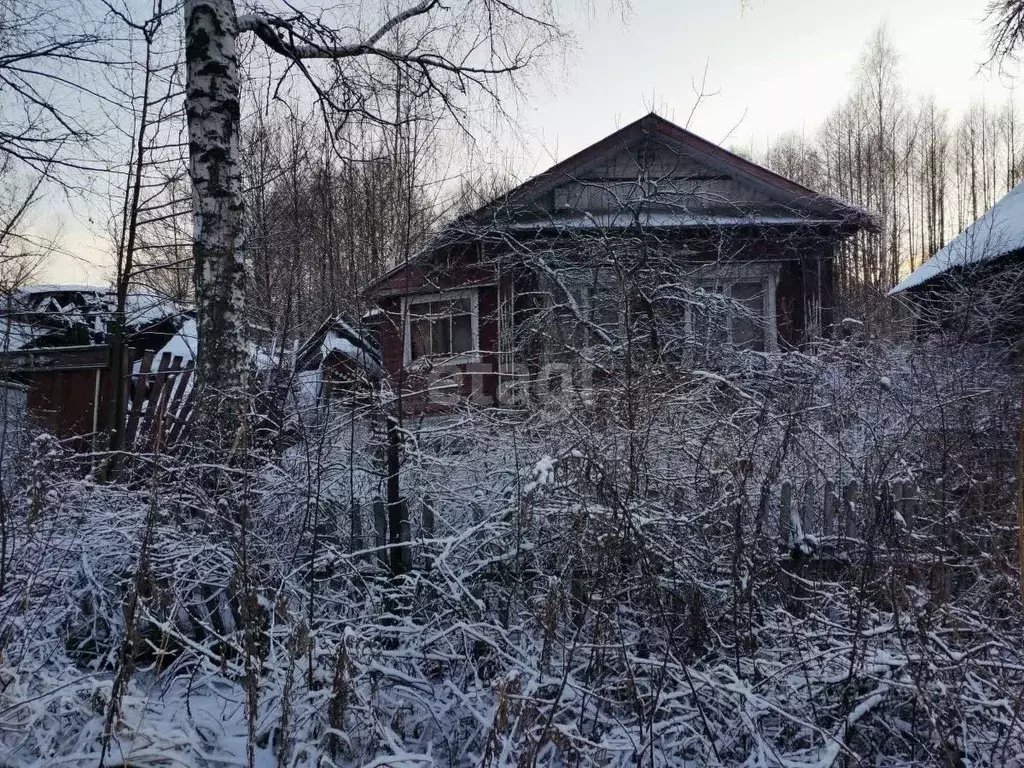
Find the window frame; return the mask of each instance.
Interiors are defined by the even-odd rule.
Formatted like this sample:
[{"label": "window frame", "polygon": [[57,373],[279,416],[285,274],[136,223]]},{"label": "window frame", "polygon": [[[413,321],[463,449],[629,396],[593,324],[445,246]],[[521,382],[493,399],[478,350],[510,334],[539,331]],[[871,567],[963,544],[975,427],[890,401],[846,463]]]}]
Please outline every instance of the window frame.
[{"label": "window frame", "polygon": [[[706,292],[719,294],[732,300],[732,289],[736,284],[757,285],[762,298],[762,313],[763,353],[778,352],[778,334],[776,300],[778,273],[776,269],[752,270],[730,271],[715,275],[702,276],[693,282],[695,286]],[[693,344],[701,343],[694,335],[694,307],[689,303],[685,309],[685,333],[688,340]],[[734,344],[734,332],[731,319],[727,330],[727,344]]]},{"label": "window frame", "polygon": [[[402,296],[403,336],[403,361],[406,366],[424,360],[442,362],[446,364],[456,365],[480,362],[481,357],[479,327],[479,288],[444,291],[436,293]],[[437,302],[455,301],[467,297],[470,301],[471,335],[471,349],[466,352],[427,355],[413,359],[412,354],[412,317],[413,309],[416,305]],[[449,314],[440,316],[451,318],[458,315]],[[451,324],[449,324],[449,334],[451,334]]]}]

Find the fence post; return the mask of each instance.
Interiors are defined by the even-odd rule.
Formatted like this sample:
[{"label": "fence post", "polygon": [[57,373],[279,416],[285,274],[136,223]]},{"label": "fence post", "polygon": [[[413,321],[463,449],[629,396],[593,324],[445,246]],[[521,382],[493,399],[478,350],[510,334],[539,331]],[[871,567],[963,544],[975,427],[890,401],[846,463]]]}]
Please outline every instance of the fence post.
[{"label": "fence post", "polygon": [[824,489],[823,512],[823,521],[822,530],[823,536],[828,536],[832,535],[837,500],[835,494],[835,490],[834,483],[830,480],[825,483]]},{"label": "fence post", "polygon": [[787,480],[782,483],[780,495],[779,518],[779,535],[784,545],[788,547],[791,543],[791,519],[790,515],[791,509],[792,487],[791,483]]},{"label": "fence post", "polygon": [[403,499],[389,505],[388,516],[390,539],[390,562],[392,575],[396,576],[408,573],[411,568],[411,533],[407,502]]},{"label": "fence post", "polygon": [[808,529],[806,528],[813,523],[812,516],[814,508],[814,494],[815,488],[812,479],[807,479],[803,485],[801,501],[799,509],[800,529],[801,534]]},{"label": "fence post", "polygon": [[350,524],[351,528],[350,537],[350,551],[357,552],[364,548],[364,544],[362,528],[362,518],[361,514],[362,508],[361,504],[355,502],[350,509]]},{"label": "fence post", "polygon": [[889,495],[891,503],[891,511],[890,518],[887,522],[895,526],[896,524],[896,513],[902,517],[904,490],[903,481],[894,481],[889,484]]},{"label": "fence post", "polygon": [[376,499],[373,503],[373,513],[374,523],[376,556],[379,563],[385,569],[389,567],[389,560],[388,551],[384,548],[387,543],[387,537],[388,519],[387,508],[384,502]]},{"label": "fence post", "polygon": [[424,496],[422,503],[421,526],[424,538],[433,538],[435,531],[435,514],[432,505],[432,499],[428,496]]},{"label": "fence post", "polygon": [[858,485],[856,481],[850,481],[846,486],[844,490],[844,533],[847,538],[855,538],[858,532],[858,521],[855,520],[855,510]]},{"label": "fence post", "polygon": [[914,518],[916,510],[918,491],[917,487],[909,480],[904,482],[903,503],[903,507],[902,514],[905,521],[908,531],[912,530],[914,525]]}]

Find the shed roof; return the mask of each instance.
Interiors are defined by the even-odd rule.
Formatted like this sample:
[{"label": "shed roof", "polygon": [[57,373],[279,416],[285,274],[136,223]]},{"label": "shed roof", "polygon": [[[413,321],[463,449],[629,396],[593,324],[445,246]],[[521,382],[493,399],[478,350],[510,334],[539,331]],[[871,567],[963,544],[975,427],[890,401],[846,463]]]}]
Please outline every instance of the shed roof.
[{"label": "shed roof", "polygon": [[336,314],[327,318],[318,328],[298,349],[295,356],[295,369],[299,371],[319,368],[332,355],[338,355],[349,360],[365,373],[372,381],[383,377],[383,364],[375,342],[366,328],[356,327],[342,314]]},{"label": "shed roof", "polygon": [[994,261],[1024,249],[1024,181],[1016,186],[966,229],[889,291],[889,296],[918,288],[945,274],[957,269]]}]

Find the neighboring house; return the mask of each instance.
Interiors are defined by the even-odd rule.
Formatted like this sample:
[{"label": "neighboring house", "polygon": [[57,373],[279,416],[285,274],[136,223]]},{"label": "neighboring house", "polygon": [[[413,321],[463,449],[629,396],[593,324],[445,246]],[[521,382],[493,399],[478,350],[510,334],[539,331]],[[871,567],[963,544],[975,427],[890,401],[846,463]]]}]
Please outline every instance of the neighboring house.
[{"label": "neighboring house", "polygon": [[898,298],[912,309],[921,330],[942,329],[956,333],[967,339],[1016,347],[1024,329],[1024,181],[1015,187],[965,230],[889,291],[889,295]]},{"label": "neighboring house", "polygon": [[[117,297],[107,288],[76,285],[29,286],[9,294],[0,308],[0,387],[0,402],[22,398],[29,420],[60,438],[73,439],[79,448],[87,449],[91,438],[108,424],[114,384],[111,347]],[[192,401],[192,369],[198,345],[196,322],[192,308],[154,294],[136,291],[128,294],[125,319],[127,364],[123,372],[125,445],[141,450],[164,449],[185,437]],[[259,398],[267,394],[265,386],[291,386],[300,410],[320,410],[329,393],[354,392],[365,398],[385,376],[372,334],[337,315],[326,320],[300,347],[286,350],[268,350],[256,343],[270,334],[263,329],[248,329],[258,340],[249,345],[254,370],[272,375],[255,377]],[[264,412],[275,430],[283,414]],[[263,407],[275,408],[283,404],[273,397],[264,399]]]},{"label": "neighboring house", "polygon": [[[107,423],[112,392],[110,344],[117,299],[112,290],[98,286],[64,285],[29,286],[10,293],[0,305],[0,375],[27,385],[27,416],[60,438],[80,438],[90,435]],[[195,322],[188,307],[150,293],[134,292],[128,295],[125,320],[127,346],[131,355],[128,386],[129,398],[150,394],[136,391],[144,354],[149,352],[155,371],[164,351],[179,369],[191,361],[195,347]]]},{"label": "neighboring house", "polygon": [[840,242],[858,231],[877,227],[863,210],[817,193],[730,152],[654,114],[650,113],[447,226],[424,251],[393,269],[370,286],[384,365],[394,385],[420,407],[412,393],[438,387],[438,370],[470,374],[442,379],[441,387],[469,393],[469,379],[483,383],[471,389],[486,404],[499,393],[499,371],[531,375],[547,366],[584,360],[607,368],[627,343],[655,359],[681,362],[708,361],[727,347],[767,352],[796,347],[822,334],[830,324],[834,297],[834,263]]},{"label": "neighboring house", "polygon": [[[113,290],[96,286],[58,284],[23,287],[0,299],[0,351],[6,352],[48,348],[104,345],[109,340],[116,306],[116,295]],[[129,346],[157,350],[179,331],[190,316],[189,308],[151,293],[134,292],[127,294],[125,322]]]},{"label": "neighboring house", "polygon": [[376,340],[371,329],[365,325],[356,324],[339,313],[327,319],[295,352],[293,392],[295,410],[305,419],[305,414],[320,413],[333,401],[354,397],[357,401],[370,397],[385,375]]}]

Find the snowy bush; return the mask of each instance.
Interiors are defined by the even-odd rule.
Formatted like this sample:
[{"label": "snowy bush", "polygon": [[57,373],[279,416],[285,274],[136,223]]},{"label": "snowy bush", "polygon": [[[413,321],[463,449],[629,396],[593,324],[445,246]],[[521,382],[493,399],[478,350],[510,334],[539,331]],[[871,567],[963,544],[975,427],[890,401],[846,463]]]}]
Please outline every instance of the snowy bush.
[{"label": "snowy bush", "polygon": [[[27,448],[27,471],[4,480],[0,731],[5,765],[98,765],[152,766],[511,765],[1007,765],[1024,755],[1019,693],[1024,682],[1014,506],[1018,380],[1013,371],[970,351],[864,343],[820,349],[818,356],[770,356],[717,372],[659,369],[527,412],[470,411],[403,426],[402,488],[413,514],[413,571],[393,579],[375,558],[370,503],[384,488],[379,427],[363,411],[339,409],[282,456],[262,455],[212,471],[183,457],[142,457],[133,474],[108,485],[80,478],[82,461],[45,437]],[[825,488],[838,493],[852,480],[859,490],[850,528],[822,529]],[[811,510],[785,538],[780,527],[784,484],[796,509],[808,491]],[[914,487],[913,507],[891,496],[890,487]]]}]

